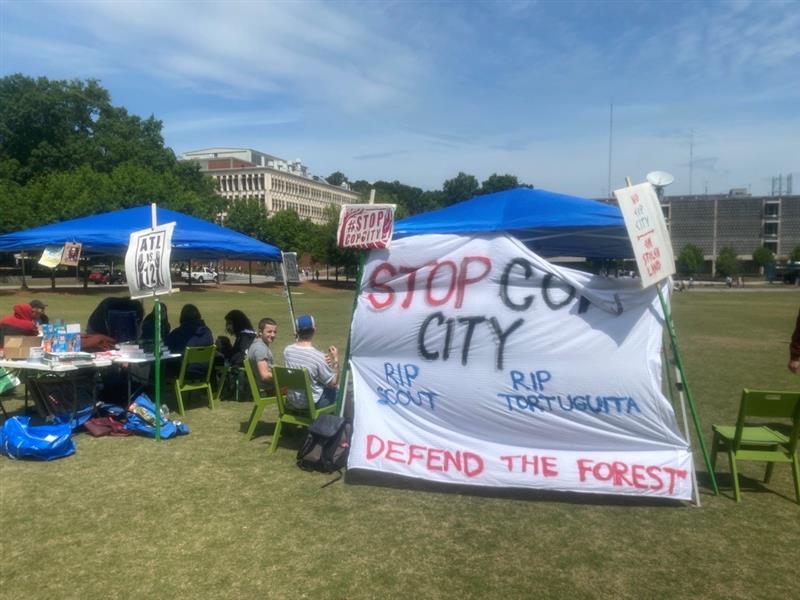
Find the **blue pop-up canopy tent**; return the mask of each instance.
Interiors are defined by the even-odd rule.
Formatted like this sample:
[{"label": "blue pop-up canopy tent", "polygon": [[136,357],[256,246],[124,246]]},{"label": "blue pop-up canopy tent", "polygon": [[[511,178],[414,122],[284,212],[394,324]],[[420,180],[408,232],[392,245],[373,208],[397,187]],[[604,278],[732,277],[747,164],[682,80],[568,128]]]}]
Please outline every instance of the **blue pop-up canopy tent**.
[{"label": "blue pop-up canopy tent", "polygon": [[510,233],[542,257],[567,256],[598,258],[630,258],[634,257],[622,215],[618,207],[587,199],[537,189],[517,188],[496,193],[479,196],[443,209],[413,216],[396,223],[394,229],[395,237],[435,233],[456,233],[460,234],[502,232]]},{"label": "blue pop-up canopy tent", "polygon": [[[0,236],[0,251],[36,251],[48,246],[60,245],[66,242],[78,242],[82,244],[82,253],[89,254],[124,255],[127,249],[131,232],[151,227],[151,207],[148,205],[84,217]],[[157,224],[176,223],[172,238],[172,259],[217,259],[221,258],[268,261],[282,261],[281,253],[278,248],[224,227],[178,212],[157,207]]]}]

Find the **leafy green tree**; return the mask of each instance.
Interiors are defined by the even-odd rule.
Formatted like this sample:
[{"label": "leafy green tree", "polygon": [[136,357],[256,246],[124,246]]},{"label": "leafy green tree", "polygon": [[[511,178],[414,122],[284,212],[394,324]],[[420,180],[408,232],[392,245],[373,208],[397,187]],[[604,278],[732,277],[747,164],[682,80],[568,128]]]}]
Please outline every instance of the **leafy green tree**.
[{"label": "leafy green tree", "polygon": [[339,171],[337,171],[325,178],[326,182],[330,184],[330,185],[339,186],[349,181],[345,174]]},{"label": "leafy green tree", "polygon": [[56,221],[154,202],[160,205],[211,220],[224,208],[224,201],[216,195],[212,180],[202,174],[197,166],[178,162],[172,150],[165,146],[161,133],[161,122],[152,117],[143,119],[111,104],[108,92],[95,81],[52,81],[45,78],[33,79],[20,74],[0,78],[0,232],[12,231]]},{"label": "leafy green tree", "polygon": [[267,223],[267,213],[264,205],[260,200],[254,199],[240,199],[232,201],[228,204],[224,221],[224,225],[229,228],[254,238],[264,240],[268,237],[266,234],[268,228]]},{"label": "leafy green tree", "polygon": [[447,206],[471,198],[477,194],[479,190],[479,185],[476,178],[463,172],[460,172],[455,178],[447,180],[443,183],[443,195],[444,205]]},{"label": "leafy green tree", "polygon": [[693,244],[687,244],[681,251],[677,261],[678,271],[682,274],[692,276],[701,271],[704,264],[704,258],[702,250],[697,246]]},{"label": "leafy green tree", "polygon": [[754,261],[758,266],[762,268],[775,261],[775,255],[770,249],[765,246],[761,246],[754,251],[752,256]]},{"label": "leafy green tree", "polygon": [[482,194],[489,194],[515,188],[520,186],[519,182],[517,177],[509,174],[501,175],[494,173],[487,178],[482,184],[480,192]]},{"label": "leafy green tree", "polygon": [[736,251],[731,247],[723,247],[719,252],[716,263],[716,268],[718,275],[725,277],[732,276],[738,273],[739,267]]},{"label": "leafy green tree", "polygon": [[800,261],[800,245],[796,245],[792,251],[790,256],[790,260],[794,262],[796,261]]}]

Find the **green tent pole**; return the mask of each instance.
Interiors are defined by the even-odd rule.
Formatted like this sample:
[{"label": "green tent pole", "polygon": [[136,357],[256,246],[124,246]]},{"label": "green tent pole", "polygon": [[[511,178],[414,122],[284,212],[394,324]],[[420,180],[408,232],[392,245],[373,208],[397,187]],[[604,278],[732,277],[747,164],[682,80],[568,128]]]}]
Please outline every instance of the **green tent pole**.
[{"label": "green tent pole", "polygon": [[296,330],[295,315],[288,277],[288,272],[285,266],[285,262],[283,260],[283,254],[282,252],[281,270],[285,292],[287,299],[291,322],[294,335],[296,336],[297,332]]},{"label": "green tent pole", "polygon": [[155,389],[154,393],[155,399],[155,439],[159,442],[161,438],[160,431],[161,407],[160,396],[161,387],[160,382],[161,341],[160,337],[161,319],[161,308],[158,296],[154,296],[155,325],[154,344],[154,350],[155,356],[154,367],[155,371],[154,376],[154,381]]},{"label": "green tent pole", "polygon": [[664,315],[667,328],[670,337],[674,360],[680,375],[680,383],[685,393],[694,424],[697,436],[711,483],[714,494],[718,495],[719,491],[714,471],[705,444],[702,429],[693,399],[690,387],[687,380],[678,346],[677,338],[675,334],[671,316],[659,284],[657,287],[657,291]]},{"label": "green tent pole", "polygon": [[342,414],[346,389],[349,379],[350,336],[351,332],[353,317],[356,309],[361,286],[365,261],[365,251],[360,254],[356,286],[348,331],[346,347],[343,365],[340,365],[342,369],[342,377],[339,382],[339,387],[337,392],[336,409],[336,413],[340,415]]},{"label": "green tent pole", "polygon": [[662,348],[663,366],[667,381],[670,401],[674,409],[675,407],[674,383],[672,377],[671,369],[672,367],[667,352],[666,345],[664,344],[662,338]]}]

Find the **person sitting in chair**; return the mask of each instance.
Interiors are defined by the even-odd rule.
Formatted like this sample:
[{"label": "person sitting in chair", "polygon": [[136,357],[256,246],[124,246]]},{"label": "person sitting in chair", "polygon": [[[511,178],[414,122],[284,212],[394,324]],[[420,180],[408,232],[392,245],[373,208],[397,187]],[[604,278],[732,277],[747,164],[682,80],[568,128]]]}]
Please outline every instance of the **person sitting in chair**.
[{"label": "person sitting in chair", "polygon": [[258,336],[252,343],[247,351],[247,357],[250,362],[261,396],[274,396],[274,383],[272,377],[272,367],[274,363],[274,358],[270,347],[277,334],[277,322],[266,316],[259,321],[258,330]]},{"label": "person sitting in chair", "polygon": [[[171,352],[182,354],[187,347],[195,347],[210,346],[214,344],[213,334],[202,319],[199,309],[194,304],[185,304],[181,311],[179,319],[179,326],[171,331],[167,336],[165,342]],[[190,378],[202,377],[205,373],[206,365],[196,363],[188,364],[187,373]],[[181,366],[176,363],[168,363],[168,374],[177,375]]]},{"label": "person sitting in chair", "polygon": [[245,356],[250,345],[257,336],[248,317],[241,310],[235,309],[228,312],[225,316],[226,333],[236,336],[232,345],[230,339],[225,336],[219,336],[216,342],[217,350],[229,365],[235,367],[243,367]]},{"label": "person sitting in chair", "polygon": [[[336,347],[332,346],[328,348],[328,353],[324,354],[313,346],[313,337],[316,331],[314,318],[310,315],[301,315],[296,319],[297,341],[284,349],[284,362],[286,367],[295,368],[303,368],[308,372],[315,404],[319,408],[331,405],[336,401],[338,378],[338,351]],[[308,407],[308,402],[304,393],[297,390],[289,390],[287,397],[288,402],[293,409],[304,409]]]},{"label": "person sitting in chair", "polygon": [[26,303],[21,303],[13,305],[13,315],[6,315],[0,321],[0,348],[3,348],[4,337],[7,335],[13,335],[34,336],[39,335],[39,329],[33,318],[33,313],[30,304]]}]

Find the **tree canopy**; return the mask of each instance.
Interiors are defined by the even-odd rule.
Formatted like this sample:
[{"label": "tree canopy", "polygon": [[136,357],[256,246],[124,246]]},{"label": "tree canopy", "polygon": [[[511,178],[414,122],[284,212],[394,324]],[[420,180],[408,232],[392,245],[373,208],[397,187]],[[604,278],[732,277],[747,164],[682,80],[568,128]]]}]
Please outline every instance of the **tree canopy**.
[{"label": "tree canopy", "polygon": [[52,80],[42,77],[35,79],[18,74],[0,78],[0,233],[101,212],[156,202],[162,206],[211,220],[222,210],[224,203],[215,193],[212,182],[193,165],[180,163],[171,149],[165,146],[161,133],[162,123],[152,116],[142,119],[111,103],[110,94],[95,80]]},{"label": "tree canopy", "polygon": [[716,269],[719,276],[726,277],[734,275],[739,271],[739,264],[736,252],[732,247],[723,247],[719,252],[716,263]]},{"label": "tree canopy", "polygon": [[765,246],[761,246],[753,252],[753,259],[756,264],[760,267],[764,267],[771,263],[775,262],[775,257],[774,253],[770,249]]},{"label": "tree canopy", "polygon": [[704,264],[704,258],[702,250],[697,246],[693,244],[687,244],[681,251],[677,261],[678,271],[683,274],[692,276],[700,271]]}]

